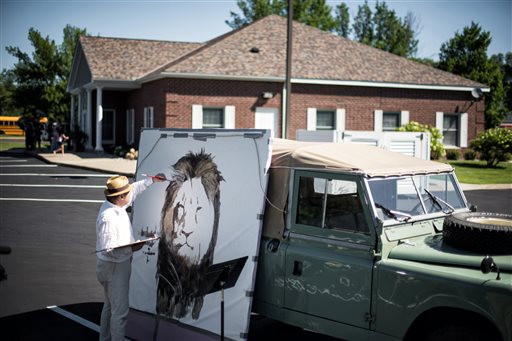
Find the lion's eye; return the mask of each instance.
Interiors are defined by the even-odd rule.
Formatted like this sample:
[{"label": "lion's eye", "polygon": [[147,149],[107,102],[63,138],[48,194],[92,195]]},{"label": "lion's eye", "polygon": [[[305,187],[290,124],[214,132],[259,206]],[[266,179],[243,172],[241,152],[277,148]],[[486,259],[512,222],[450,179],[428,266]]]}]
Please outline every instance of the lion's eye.
[{"label": "lion's eye", "polygon": [[178,203],[175,207],[175,215],[177,219],[181,219],[184,213],[184,206],[180,203]]},{"label": "lion's eye", "polygon": [[195,222],[197,225],[198,223],[198,217],[197,213],[203,208],[200,206],[199,205],[196,209]]}]

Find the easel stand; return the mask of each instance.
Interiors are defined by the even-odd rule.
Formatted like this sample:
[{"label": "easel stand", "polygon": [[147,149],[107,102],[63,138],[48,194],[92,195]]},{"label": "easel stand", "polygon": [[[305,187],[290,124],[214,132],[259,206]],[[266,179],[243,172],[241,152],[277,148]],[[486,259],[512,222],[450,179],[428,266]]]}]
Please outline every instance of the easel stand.
[{"label": "easel stand", "polygon": [[202,296],[221,290],[221,300],[220,304],[221,312],[221,340],[224,341],[224,290],[235,286],[239,276],[243,268],[248,257],[247,256],[236,259],[225,262],[212,265],[207,269],[206,278],[201,287],[200,287],[196,296]]}]

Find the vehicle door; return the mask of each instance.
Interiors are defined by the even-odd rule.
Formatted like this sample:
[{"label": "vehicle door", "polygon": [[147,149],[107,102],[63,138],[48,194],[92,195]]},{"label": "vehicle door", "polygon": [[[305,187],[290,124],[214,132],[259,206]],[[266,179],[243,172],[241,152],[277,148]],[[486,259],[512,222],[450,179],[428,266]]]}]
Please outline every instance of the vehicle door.
[{"label": "vehicle door", "polygon": [[375,233],[371,227],[371,218],[367,197],[364,193],[362,179],[357,176],[308,171],[295,171],[293,177],[293,192],[290,227],[289,244],[286,253],[285,295],[284,304],[286,308],[358,327],[369,328],[368,318],[370,314],[371,300],[372,269],[374,261]]}]

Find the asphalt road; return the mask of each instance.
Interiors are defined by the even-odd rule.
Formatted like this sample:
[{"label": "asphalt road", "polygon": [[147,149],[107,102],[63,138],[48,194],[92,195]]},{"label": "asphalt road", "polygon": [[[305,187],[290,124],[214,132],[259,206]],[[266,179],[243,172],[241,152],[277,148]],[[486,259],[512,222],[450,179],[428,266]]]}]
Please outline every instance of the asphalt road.
[{"label": "asphalt road", "polygon": [[[97,340],[98,334],[46,309],[50,306],[62,307],[98,325],[103,292],[95,276],[96,258],[92,253],[95,249],[95,221],[98,210],[104,198],[103,191],[105,181],[111,174],[48,164],[25,155],[9,155],[0,153],[0,246],[9,246],[13,251],[8,255],[0,255],[0,264],[5,267],[9,279],[0,282],[0,339],[41,340]],[[270,337],[309,339],[314,336],[316,340],[327,341],[336,339],[319,335],[270,320],[254,316],[250,322],[249,340],[259,340]]]},{"label": "asphalt road", "polygon": [[[103,198],[104,183],[111,174],[48,164],[24,155],[8,155],[0,153],[0,245],[12,247],[12,254],[0,256],[0,264],[4,266],[8,274],[8,280],[0,282],[0,339],[2,339],[2,326],[10,325],[14,328],[33,328],[34,339],[46,339],[39,334],[46,329],[64,325],[64,319],[47,323],[46,307],[74,305],[70,309],[81,310],[91,322],[98,324],[99,312],[103,298],[102,288],[96,281],[95,271],[96,259],[92,253],[95,248],[95,219]],[[269,337],[294,337],[324,341],[336,339],[321,336],[266,319],[254,318],[250,322],[249,340],[260,340]],[[465,191],[468,201],[477,205],[480,211],[512,214],[512,191],[508,190]],[[79,330],[80,338],[65,335],[60,338],[54,335],[53,340],[96,340],[97,334],[88,330]]]},{"label": "asphalt road", "polygon": [[59,305],[102,300],[102,290],[95,278],[95,258],[91,253],[95,248],[95,218],[101,203],[103,186],[108,175],[89,171],[46,164],[34,158],[23,157],[0,157],[0,245],[10,246],[13,252],[7,256],[0,256],[1,263],[7,270],[8,280],[0,283],[0,317],[44,308],[50,305]]}]

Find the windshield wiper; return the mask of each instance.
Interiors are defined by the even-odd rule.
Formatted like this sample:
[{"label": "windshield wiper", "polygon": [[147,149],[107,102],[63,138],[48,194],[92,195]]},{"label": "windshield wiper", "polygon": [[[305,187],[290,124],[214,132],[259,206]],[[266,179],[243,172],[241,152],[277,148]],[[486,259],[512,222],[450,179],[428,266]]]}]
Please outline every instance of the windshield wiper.
[{"label": "windshield wiper", "polygon": [[[382,210],[387,216],[392,218],[398,221],[403,222],[412,219],[412,216],[403,212],[392,210],[389,209],[378,203],[375,203],[375,207],[382,209]],[[398,215],[402,216],[403,217],[398,217]]]},{"label": "windshield wiper", "polygon": [[[437,204],[444,214],[449,214],[455,211],[454,207],[449,204],[426,189],[423,190],[429,195],[429,196],[435,204]],[[444,209],[442,205],[440,203],[444,204],[448,209]]]}]

